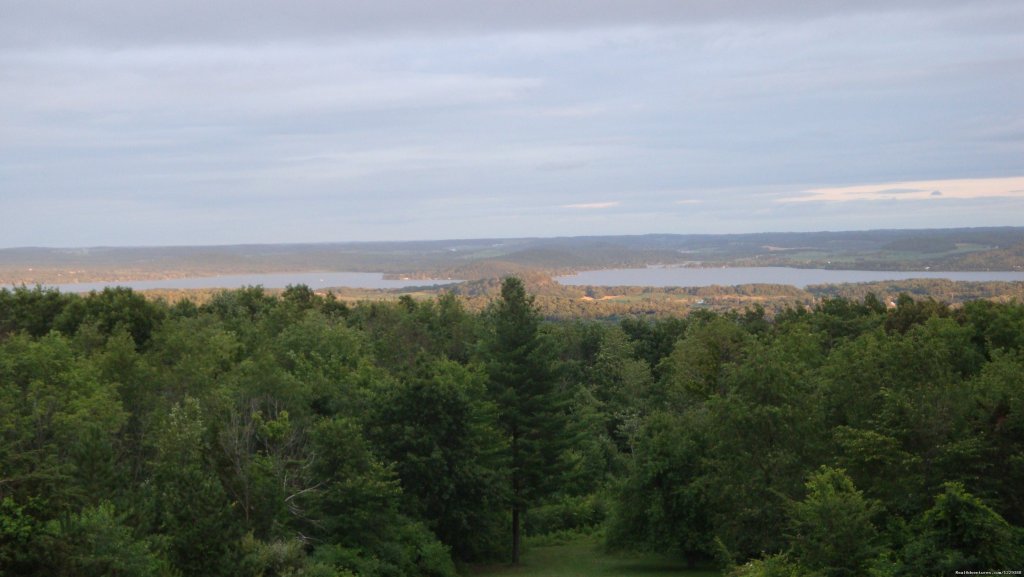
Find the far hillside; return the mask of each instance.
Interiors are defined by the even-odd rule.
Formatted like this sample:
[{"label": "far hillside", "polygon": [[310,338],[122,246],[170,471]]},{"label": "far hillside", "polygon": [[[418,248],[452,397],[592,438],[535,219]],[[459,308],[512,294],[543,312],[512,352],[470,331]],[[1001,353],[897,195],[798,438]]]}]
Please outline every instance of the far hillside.
[{"label": "far hillside", "polygon": [[374,272],[392,276],[473,280],[501,277],[510,274],[558,274],[590,269],[637,267],[655,264],[691,266],[779,266],[865,270],[944,270],[949,271],[1024,270],[1024,227],[708,235],[666,234],[541,238],[437,240],[431,241],[164,247],[12,248],[0,250],[0,285],[158,279],[231,274],[320,271]]}]

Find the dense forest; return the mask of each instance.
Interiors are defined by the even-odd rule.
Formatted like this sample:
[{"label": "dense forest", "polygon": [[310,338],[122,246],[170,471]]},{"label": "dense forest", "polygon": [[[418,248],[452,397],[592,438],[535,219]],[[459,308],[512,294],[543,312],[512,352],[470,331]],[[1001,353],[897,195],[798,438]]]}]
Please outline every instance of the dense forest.
[{"label": "dense forest", "polygon": [[901,294],[892,307],[872,293],[856,299],[834,297],[768,314],[763,309],[615,320],[546,320],[521,280],[511,277],[481,310],[466,307],[457,295],[348,304],[298,285],[274,295],[256,287],[218,293],[202,302],[152,300],[125,288],[75,296],[41,288],[0,289],[0,576],[451,576],[477,561],[514,561],[532,539],[598,535],[609,549],[658,550],[736,576],[927,576],[1024,567],[1024,304],[977,300],[955,307]]}]

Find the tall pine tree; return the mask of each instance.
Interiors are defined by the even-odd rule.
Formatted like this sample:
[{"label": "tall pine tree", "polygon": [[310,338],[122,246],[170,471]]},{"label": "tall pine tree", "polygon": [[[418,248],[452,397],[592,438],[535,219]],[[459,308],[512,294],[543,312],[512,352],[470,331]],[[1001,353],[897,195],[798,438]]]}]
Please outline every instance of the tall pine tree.
[{"label": "tall pine tree", "polygon": [[491,311],[492,330],[485,351],[490,390],[499,411],[499,423],[508,440],[509,452],[512,528],[512,563],[519,563],[521,539],[521,522],[528,506],[549,492],[557,478],[566,437],[566,404],[556,385],[554,350],[540,332],[540,317],[534,305],[533,297],[527,294],[521,279],[510,277],[503,281],[500,300],[493,303]]}]

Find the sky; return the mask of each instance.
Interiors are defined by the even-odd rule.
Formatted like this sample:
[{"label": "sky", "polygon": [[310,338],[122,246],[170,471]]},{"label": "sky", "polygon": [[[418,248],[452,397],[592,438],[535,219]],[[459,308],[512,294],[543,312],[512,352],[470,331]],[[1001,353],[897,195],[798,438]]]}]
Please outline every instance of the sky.
[{"label": "sky", "polygon": [[299,0],[0,0],[0,247],[178,245],[674,233],[723,233],[1024,225],[1024,2],[1017,0]]}]

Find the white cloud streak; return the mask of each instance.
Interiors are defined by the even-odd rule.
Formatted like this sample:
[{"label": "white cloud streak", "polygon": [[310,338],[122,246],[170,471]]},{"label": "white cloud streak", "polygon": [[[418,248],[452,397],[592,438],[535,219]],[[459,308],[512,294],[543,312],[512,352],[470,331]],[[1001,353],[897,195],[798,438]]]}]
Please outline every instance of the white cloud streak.
[{"label": "white cloud streak", "polygon": [[996,198],[1024,198],[1024,176],[1017,177],[931,180],[921,181],[906,181],[875,184],[814,189],[796,195],[779,198],[776,202],[784,203],[815,202],[893,201],[905,201]]}]

